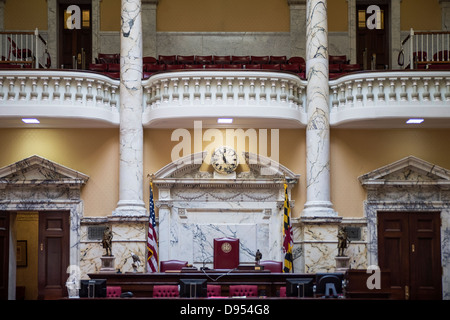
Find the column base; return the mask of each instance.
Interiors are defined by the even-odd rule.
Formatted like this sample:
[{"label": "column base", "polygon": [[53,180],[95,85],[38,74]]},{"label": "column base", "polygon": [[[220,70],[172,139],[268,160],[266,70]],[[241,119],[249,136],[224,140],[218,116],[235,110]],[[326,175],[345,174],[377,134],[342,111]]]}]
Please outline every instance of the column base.
[{"label": "column base", "polygon": [[310,201],[305,204],[304,209],[302,213],[302,216],[307,217],[337,217],[338,213],[332,208],[333,204],[329,201]]},{"label": "column base", "polygon": [[126,200],[122,200],[118,202],[117,208],[113,211],[112,215],[115,216],[143,216],[147,215],[147,211],[145,207],[145,204],[141,201]]}]

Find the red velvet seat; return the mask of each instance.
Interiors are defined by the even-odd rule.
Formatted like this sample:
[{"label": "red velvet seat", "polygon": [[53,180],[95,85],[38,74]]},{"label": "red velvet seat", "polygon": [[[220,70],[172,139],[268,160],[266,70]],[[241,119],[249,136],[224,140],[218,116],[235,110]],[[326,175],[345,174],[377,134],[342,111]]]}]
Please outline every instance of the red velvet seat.
[{"label": "red velvet seat", "polygon": [[102,72],[106,72],[107,70],[107,64],[89,64],[89,70],[93,71]]},{"label": "red velvet seat", "polygon": [[147,56],[148,57],[143,57],[143,64],[157,64],[158,62],[158,60],[157,59],[153,57]]},{"label": "red velvet seat", "polygon": [[195,62],[195,57],[194,55],[186,56],[178,55],[177,58],[177,63],[180,64],[194,64]]},{"label": "red velvet seat", "polygon": [[269,64],[270,62],[270,57],[268,56],[251,56],[251,63],[254,64]]},{"label": "red velvet seat", "polygon": [[154,285],[153,288],[153,297],[156,298],[172,298],[179,297],[179,293],[178,286],[176,285]]},{"label": "red velvet seat", "polygon": [[221,285],[216,285],[208,284],[207,287],[207,297],[220,297],[221,295]]},{"label": "red velvet seat", "polygon": [[230,285],[229,288],[229,295],[230,297],[237,296],[256,297],[258,296],[258,286],[256,285]]},{"label": "red velvet seat", "polygon": [[213,58],[214,64],[230,64],[231,62],[231,57],[229,56],[216,56],[216,54]]},{"label": "red velvet seat", "polygon": [[113,298],[120,297],[122,292],[121,291],[121,287],[119,286],[107,286],[107,290],[106,295],[108,298]]},{"label": "red velvet seat", "polygon": [[268,270],[272,272],[282,273],[282,265],[283,265],[281,261],[265,260],[262,261],[260,261],[260,265],[264,267],[264,270]]},{"label": "red velvet seat", "polygon": [[245,64],[245,65],[250,63],[250,56],[231,56],[231,63],[234,64]]},{"label": "red velvet seat", "polygon": [[160,264],[160,270],[161,272],[172,271],[178,271],[187,266],[188,264],[188,262],[186,261],[174,260],[169,260],[165,261],[161,261]]},{"label": "red velvet seat", "polygon": [[264,64],[260,67],[264,70],[280,70],[281,68],[281,64]]},{"label": "red velvet seat", "polygon": [[108,64],[108,72],[120,72],[120,64],[116,63],[112,63]]},{"label": "red velvet seat", "polygon": [[198,64],[204,64],[202,65],[209,64],[213,64],[213,56],[211,55],[207,55],[209,56],[195,56],[195,63]]},{"label": "red velvet seat", "polygon": [[273,64],[283,64],[287,63],[287,59],[286,56],[270,56],[270,63]]},{"label": "red velvet seat", "polygon": [[176,55],[159,55],[158,58],[159,63],[162,64],[170,65],[171,64],[176,64],[177,60],[176,59]]},{"label": "red velvet seat", "polygon": [[346,55],[330,55],[329,58],[329,63],[332,64],[347,64],[348,62]]},{"label": "red velvet seat", "polygon": [[299,73],[302,69],[301,70],[300,64],[296,63],[294,64],[282,64],[281,66],[281,70],[293,72],[295,73]]}]

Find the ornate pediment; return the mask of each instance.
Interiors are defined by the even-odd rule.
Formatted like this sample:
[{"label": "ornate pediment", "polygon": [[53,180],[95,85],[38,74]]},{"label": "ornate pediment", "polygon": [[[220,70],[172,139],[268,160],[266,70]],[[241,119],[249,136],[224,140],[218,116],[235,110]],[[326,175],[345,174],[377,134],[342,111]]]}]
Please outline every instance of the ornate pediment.
[{"label": "ornate pediment", "polygon": [[450,172],[448,170],[413,156],[409,156],[393,163],[382,167],[359,177],[359,180],[363,186],[371,188],[376,188],[389,185],[396,186],[450,186]]},{"label": "ornate pediment", "polygon": [[242,186],[259,184],[267,186],[274,183],[278,184],[286,182],[293,184],[298,182],[300,175],[295,174],[289,169],[277,162],[267,157],[246,152],[242,153],[245,161],[244,167],[247,169],[238,172],[235,179],[220,178],[214,177],[212,170],[209,168],[209,164],[205,163],[206,155],[206,151],[194,154],[179,159],[167,165],[154,174],[153,178],[156,185],[169,184],[192,184],[225,185],[238,184]]},{"label": "ornate pediment", "polygon": [[53,185],[81,185],[86,183],[89,178],[87,175],[66,167],[54,162],[36,155],[31,156],[31,157],[24,159],[2,168],[0,168],[0,185],[8,186],[19,185],[41,185],[45,184],[46,186]]}]

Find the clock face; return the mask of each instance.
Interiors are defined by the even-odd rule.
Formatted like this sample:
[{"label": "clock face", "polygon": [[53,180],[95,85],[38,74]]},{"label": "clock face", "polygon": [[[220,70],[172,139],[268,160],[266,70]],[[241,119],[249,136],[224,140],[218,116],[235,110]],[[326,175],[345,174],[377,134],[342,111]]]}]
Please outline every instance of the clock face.
[{"label": "clock face", "polygon": [[221,146],[215,150],[211,158],[211,163],[215,170],[219,173],[224,174],[228,174],[233,172],[237,168],[238,162],[238,158],[237,154],[235,150],[229,147],[225,146]]}]

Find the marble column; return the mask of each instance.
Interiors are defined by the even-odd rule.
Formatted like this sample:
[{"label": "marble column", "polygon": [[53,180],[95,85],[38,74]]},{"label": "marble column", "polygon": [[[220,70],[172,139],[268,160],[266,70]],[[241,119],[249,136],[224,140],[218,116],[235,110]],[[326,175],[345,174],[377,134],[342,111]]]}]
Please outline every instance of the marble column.
[{"label": "marble column", "polygon": [[121,15],[122,24],[120,34],[121,43],[120,50],[120,143],[119,201],[117,207],[112,215],[145,215],[146,211],[143,199],[143,142],[142,109],[143,90],[141,81],[142,77],[142,32],[141,9],[141,0],[122,0]]},{"label": "marble column", "polygon": [[330,198],[330,157],[329,153],[330,143],[329,109],[328,58],[327,0],[307,0],[306,23],[306,63],[308,84],[307,87],[307,107],[308,121],[306,135],[307,154],[306,156],[307,201],[303,212],[303,216],[315,217],[318,216],[324,217],[337,216],[337,213],[333,210]]}]

